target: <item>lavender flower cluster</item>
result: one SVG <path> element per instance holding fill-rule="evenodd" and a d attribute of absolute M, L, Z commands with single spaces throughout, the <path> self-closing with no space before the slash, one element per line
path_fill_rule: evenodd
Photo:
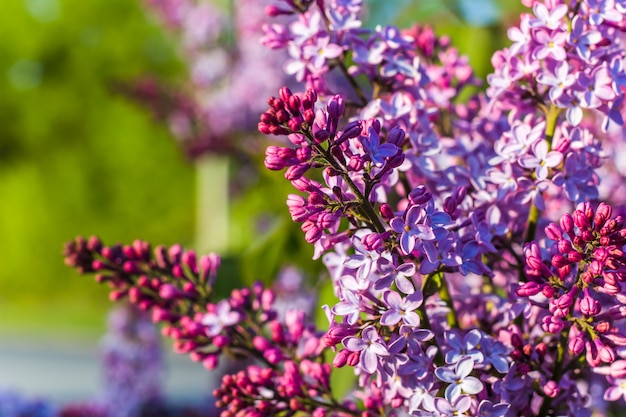
<path fill-rule="evenodd" d="M 266 8 L 267 16 L 279 19 L 264 26 L 263 44 L 287 51 L 289 58 L 283 69 L 302 84 L 298 91 L 282 86 L 257 123 L 260 133 L 279 137 L 265 152 L 265 167 L 284 172 L 297 192 L 286 197 L 289 213 L 326 267 L 337 299 L 323 308 L 329 323 L 325 331 L 317 330 L 303 311 L 289 310 L 282 319 L 273 307 L 274 293 L 260 285 L 233 291 L 229 298 L 216 302 L 210 297 L 219 262 L 216 254 L 199 258 L 178 246 L 156 248 L 153 255 L 145 242 L 106 248 L 96 238 L 75 240 L 66 247 L 66 262 L 112 286 L 111 299 L 127 298 L 165 325 L 162 332 L 176 341 L 175 347 L 212 370 L 222 354 L 257 360 L 244 371 L 226 377 L 216 393 L 223 417 L 292 415 L 335 416 L 586 416 L 605 412 L 607 402 L 626 398 L 626 274 L 624 200 L 612 187 L 623 186 L 625 169 L 618 156 L 624 145 L 623 118 L 626 81 L 624 35 L 626 28 L 626 0 L 523 0 L 530 9 L 508 33 L 512 45 L 493 56 L 494 73 L 487 78 L 487 89 L 461 101 L 459 95 L 480 84 L 467 62 L 445 37 L 437 38 L 430 28 L 418 26 L 404 30 L 389 25 L 366 30 L 361 23 L 362 0 L 283 0 Z M 353 392 L 341 399 L 334 397 L 330 362 L 334 368 L 351 367 L 357 377 Z"/>

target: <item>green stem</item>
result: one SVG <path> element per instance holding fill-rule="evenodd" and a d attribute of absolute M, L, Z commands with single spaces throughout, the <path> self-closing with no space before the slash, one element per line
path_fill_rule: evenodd
<path fill-rule="evenodd" d="M 550 151 L 552 147 L 552 143 L 559 115 L 561 110 L 552 104 L 549 109 L 544 110 L 545 112 L 546 120 L 545 137 L 548 144 L 548 151 Z M 535 237 L 538 222 L 541 212 L 532 202 L 527 222 L 527 228 L 525 238 L 525 242 L 531 242 Z"/>
<path fill-rule="evenodd" d="M 459 328 L 459 324 L 457 316 L 449 290 L 448 284 L 444 277 L 442 272 L 441 282 L 442 284 L 439 291 L 439 295 L 442 301 L 444 301 L 448 307 L 450 311 L 447 315 L 448 322 L 452 328 Z"/>

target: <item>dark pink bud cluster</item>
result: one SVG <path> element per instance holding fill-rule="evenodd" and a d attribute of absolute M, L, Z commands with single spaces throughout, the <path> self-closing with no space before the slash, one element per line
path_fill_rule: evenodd
<path fill-rule="evenodd" d="M 281 135 L 287 135 L 293 133 L 298 133 L 309 128 L 313 123 L 315 119 L 315 115 L 314 106 L 317 100 L 317 95 L 314 90 L 308 89 L 305 93 L 300 95 L 292 93 L 287 87 L 281 88 L 279 97 L 270 97 L 267 102 L 271 107 L 261 115 L 258 125 L 259 131 L 264 134 Z"/>
<path fill-rule="evenodd" d="M 578 355 L 585 352 L 589 364 L 594 366 L 615 361 L 615 349 L 625 345 L 626 337 L 619 332 L 614 322 L 624 317 L 624 299 L 621 295 L 623 283 L 626 279 L 626 260 L 623 249 L 626 239 L 626 231 L 621 215 L 612 219 L 612 208 L 603 202 L 595 209 L 588 203 L 581 203 L 573 213 L 565 213 L 558 223 L 551 223 L 545 229 L 546 238 L 554 243 L 547 252 L 542 253 L 538 243 L 532 242 L 525 247 L 525 271 L 529 281 L 521 285 L 517 292 L 518 296 L 531 297 L 540 294 L 549 300 L 547 311 L 542 320 L 544 331 L 556 334 L 566 331 L 570 332 L 569 349 L 572 354 Z M 550 254 L 547 262 L 544 253 Z"/>
<path fill-rule="evenodd" d="M 286 360 L 280 368 L 264 368 L 254 365 L 233 375 L 225 375 L 222 380 L 222 386 L 214 391 L 214 396 L 218 399 L 217 405 L 226 409 L 221 413 L 221 417 L 242 416 L 260 416 L 293 415 L 300 412 L 304 415 L 325 416 L 329 410 L 337 411 L 333 415 L 342 416 L 357 415 L 356 408 L 352 403 L 340 404 L 329 404 L 327 398 L 330 388 L 330 365 L 305 359 L 299 362 Z"/>

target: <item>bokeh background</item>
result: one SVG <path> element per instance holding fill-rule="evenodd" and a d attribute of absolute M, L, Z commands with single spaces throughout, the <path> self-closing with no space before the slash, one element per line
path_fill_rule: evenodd
<path fill-rule="evenodd" d="M 176 37 L 164 30 L 139 0 L 4 0 L 0 21 L 0 388 L 12 387 L 29 394 L 74 400 L 96 385 L 97 374 L 88 364 L 96 361 L 97 344 L 105 330 L 105 317 L 111 306 L 106 289 L 63 265 L 63 244 L 77 235 L 98 235 L 107 243 L 128 243 L 137 238 L 164 244 L 178 243 L 201 250 L 211 249 L 199 225 L 212 216 L 211 208 L 201 204 L 207 183 L 201 163 L 189 159 L 166 127 L 146 109 L 120 92 L 119 85 L 128 85 L 148 74 L 174 86 L 184 83 L 187 72 Z M 223 247 L 228 285 L 272 278 L 285 260 L 309 269 L 312 250 L 304 245 L 297 226 L 292 227 L 283 204 L 289 188 L 278 174 L 257 169 L 242 189 L 229 196 L 228 246 Z M 393 21 L 403 28 L 418 22 L 431 24 L 439 34 L 448 34 L 463 53 L 467 54 L 479 77 L 490 73 L 492 51 L 507 45 L 506 28 L 516 20 L 523 6 L 512 0 L 368 0 L 371 25 Z M 55 391 L 38 382 L 48 363 L 58 363 L 62 354 L 69 364 L 59 367 L 67 370 L 73 361 L 81 364 L 76 371 L 59 379 L 86 380 L 80 393 Z M 216 184 L 231 180 L 238 170 L 238 158 L 229 161 L 230 178 L 215 178 Z M 260 231 L 250 226 L 263 215 L 268 226 Z M 174 392 L 186 378 L 174 377 L 168 385 Z M 35 368 L 26 373 L 15 361 L 17 357 Z M 237 5 L 221 0 L 214 3 L 226 11 Z M 193 364 L 184 358 L 169 369 Z M 193 378 L 204 376 L 200 368 Z M 260 158 L 251 164 L 261 167 Z"/>

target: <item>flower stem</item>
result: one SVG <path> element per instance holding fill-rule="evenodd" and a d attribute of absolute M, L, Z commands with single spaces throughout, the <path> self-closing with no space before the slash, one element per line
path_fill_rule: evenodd
<path fill-rule="evenodd" d="M 548 151 L 552 150 L 552 142 L 556 128 L 556 124 L 561 110 L 552 104 L 549 109 L 544 110 L 545 112 L 546 120 L 545 137 L 548 144 Z M 531 202 L 531 206 L 528 217 L 526 234 L 524 241 L 526 242 L 530 242 L 535 239 L 535 237 L 538 221 L 541 213 L 535 204 Z"/>

